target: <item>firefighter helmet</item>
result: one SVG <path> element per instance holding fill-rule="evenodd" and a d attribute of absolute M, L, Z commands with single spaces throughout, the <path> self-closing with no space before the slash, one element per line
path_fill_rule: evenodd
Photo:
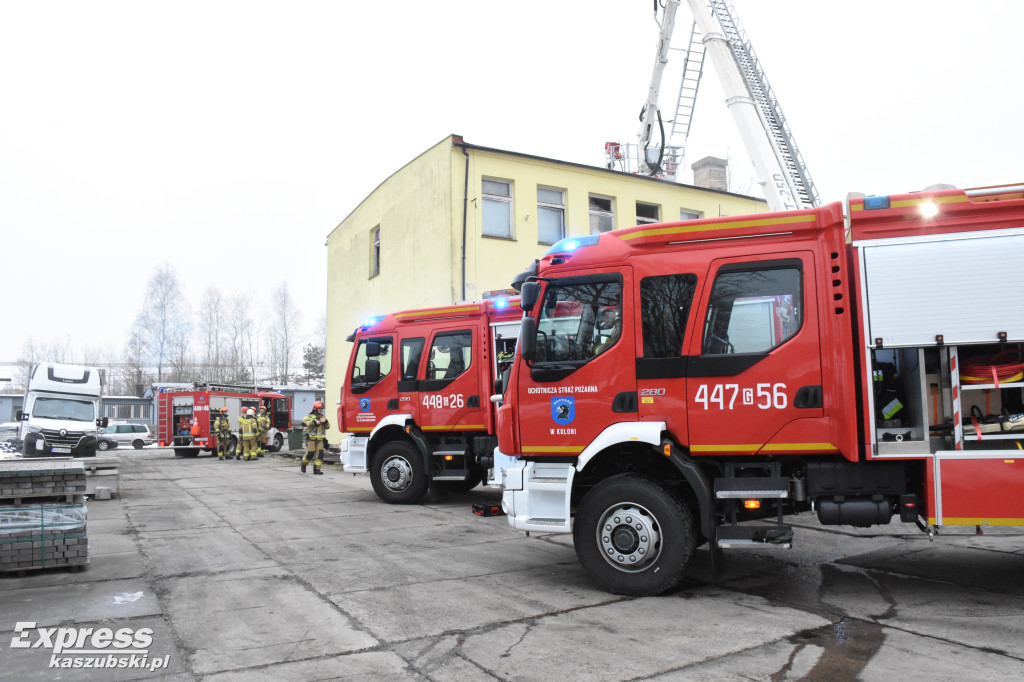
<path fill-rule="evenodd" d="M 228 408 L 226 407 L 221 407 L 219 411 L 223 414 L 229 413 L 228 412 Z"/>
<path fill-rule="evenodd" d="M 247 413 L 250 416 L 254 416 L 255 414 L 255 412 L 253 408 L 248 408 Z"/>
<path fill-rule="evenodd" d="M 316 401 L 313 405 L 313 409 L 314 411 L 318 410 L 322 410 L 324 406 L 322 402 L 320 401 Z"/>
<path fill-rule="evenodd" d="M 267 410 L 266 406 L 261 405 L 259 409 L 260 412 L 266 412 Z"/>

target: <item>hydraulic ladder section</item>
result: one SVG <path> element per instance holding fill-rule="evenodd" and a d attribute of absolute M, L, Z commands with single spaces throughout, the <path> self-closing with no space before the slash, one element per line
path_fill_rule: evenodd
<path fill-rule="evenodd" d="M 677 100 L 677 104 L 668 138 L 673 141 L 680 140 L 685 142 L 688 138 L 704 63 L 705 49 L 698 26 L 695 21 L 692 27 L 684 64 Z"/>
<path fill-rule="evenodd" d="M 780 167 L 787 174 L 785 180 L 793 195 L 800 204 L 799 208 L 815 207 L 820 205 L 818 194 L 776 98 L 752 47 L 727 0 L 709 0 L 712 12 L 720 25 L 739 70 L 755 103 L 763 125 Z"/>

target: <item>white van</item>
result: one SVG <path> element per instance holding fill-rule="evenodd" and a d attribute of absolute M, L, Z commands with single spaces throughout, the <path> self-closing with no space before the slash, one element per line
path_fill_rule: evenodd
<path fill-rule="evenodd" d="M 100 373 L 96 368 L 70 365 L 39 363 L 32 367 L 22 410 L 17 414 L 21 424 L 20 435 L 24 444 L 23 454 L 27 457 L 54 456 L 94 456 L 97 448 L 97 427 L 106 427 L 108 418 L 100 418 L 101 384 Z"/>

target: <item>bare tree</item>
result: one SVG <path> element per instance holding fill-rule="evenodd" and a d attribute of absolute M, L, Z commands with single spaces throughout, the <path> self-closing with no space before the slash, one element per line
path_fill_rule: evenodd
<path fill-rule="evenodd" d="M 188 320 L 188 307 L 175 271 L 171 265 L 163 264 L 156 269 L 148 283 L 143 309 L 136 318 L 135 331 L 146 344 L 148 356 L 156 368 L 158 381 L 163 381 L 164 368 L 173 340 L 186 333 L 183 329 Z"/>
<path fill-rule="evenodd" d="M 290 295 L 286 281 L 282 281 L 273 294 L 271 300 L 271 312 L 269 333 L 267 334 L 268 342 L 269 367 L 272 378 L 281 383 L 287 383 L 291 372 L 291 357 L 296 344 L 296 338 L 295 327 L 298 322 L 298 313 L 295 309 L 295 305 Z"/>
<path fill-rule="evenodd" d="M 247 383 L 253 381 L 253 374 L 251 370 L 251 341 L 253 334 L 253 324 L 250 314 L 250 308 L 249 299 L 242 294 L 229 299 L 226 308 L 226 329 L 229 339 L 227 380 L 236 382 Z"/>
<path fill-rule="evenodd" d="M 144 385 L 150 382 L 152 378 L 146 370 L 145 366 L 147 351 L 145 342 L 139 333 L 133 332 L 125 345 L 123 353 L 123 360 L 114 379 L 111 383 L 117 386 L 119 391 L 126 395 L 141 396 L 144 390 Z"/>
<path fill-rule="evenodd" d="M 225 369 L 223 365 L 222 354 L 226 350 L 222 348 L 223 338 L 226 333 L 226 323 L 227 317 L 226 302 L 220 291 L 215 286 L 209 286 L 204 292 L 202 302 L 200 306 L 199 323 L 204 355 L 204 362 L 206 370 L 203 378 L 209 381 L 221 381 L 225 379 Z"/>

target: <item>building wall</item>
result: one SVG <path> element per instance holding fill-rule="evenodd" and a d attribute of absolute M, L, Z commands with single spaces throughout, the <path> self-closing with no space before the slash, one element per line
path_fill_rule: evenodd
<path fill-rule="evenodd" d="M 349 345 L 343 341 L 360 322 L 373 315 L 411 308 L 423 307 L 451 300 L 455 296 L 452 271 L 458 264 L 454 258 L 451 197 L 451 143 L 447 138 L 409 163 L 384 181 L 328 236 L 327 346 L 326 371 L 328 377 L 325 406 L 331 414 L 339 395 L 340 377 L 345 372 Z M 370 279 L 370 232 L 380 225 L 380 274 Z"/>
<path fill-rule="evenodd" d="M 514 277 L 550 247 L 538 242 L 537 186 L 564 190 L 566 237 L 590 234 L 590 194 L 612 198 L 615 228 L 637 225 L 636 201 L 658 205 L 661 222 L 679 221 L 681 208 L 708 218 L 768 211 L 763 199 L 687 186 L 663 180 L 470 145 L 454 135 L 441 141 L 389 177 L 331 232 L 327 239 L 328 255 L 326 405 L 333 414 L 352 346 L 344 340 L 361 321 L 373 315 L 483 298 L 484 292 L 507 289 Z M 512 184 L 512 239 L 482 236 L 482 179 L 504 180 Z M 381 273 L 369 279 L 371 228 L 381 225 Z M 466 222 L 466 282 L 463 296 L 462 267 L 463 207 L 467 207 Z M 468 193 L 464 191 L 467 155 L 469 160 Z"/>
<path fill-rule="evenodd" d="M 15 418 L 17 411 L 22 410 L 23 400 L 23 395 L 0 395 L 0 423 L 13 422 L 17 421 Z"/>

